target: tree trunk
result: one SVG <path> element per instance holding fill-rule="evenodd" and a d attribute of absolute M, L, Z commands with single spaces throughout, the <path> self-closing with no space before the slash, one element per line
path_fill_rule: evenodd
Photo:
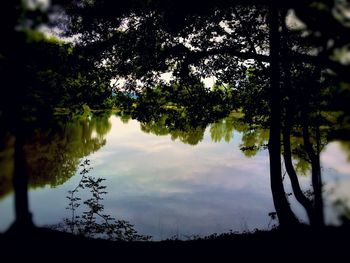
<path fill-rule="evenodd" d="M 274 204 L 279 221 L 281 227 L 292 227 L 299 223 L 291 209 L 284 189 L 281 168 L 281 116 L 280 93 L 280 77 L 279 56 L 280 44 L 279 21 L 279 10 L 275 3 L 270 6 L 269 22 L 270 32 L 270 86 L 271 84 L 270 91 L 270 130 L 268 147 L 269 151 L 270 165 L 270 180 L 273 199 Z"/>
<path fill-rule="evenodd" d="M 283 147 L 284 145 L 283 153 L 284 161 L 287 173 L 288 173 L 291 183 L 293 192 L 296 199 L 304 208 L 305 209 L 309 219 L 310 225 L 314 225 L 315 224 L 314 219 L 314 210 L 311 201 L 305 196 L 300 187 L 300 186 L 297 174 L 294 168 L 292 161 L 291 149 L 290 144 L 290 126 L 288 122 L 288 120 L 287 119 L 284 127 L 283 130 Z M 288 116 L 285 117 L 288 119 Z"/>
<path fill-rule="evenodd" d="M 321 169 L 320 164 L 319 145 L 317 148 L 317 153 L 315 153 L 312 143 L 310 141 L 309 126 L 305 116 L 304 118 L 303 123 L 303 135 L 304 145 L 311 162 L 312 176 L 312 182 L 314 193 L 314 199 L 315 221 L 315 226 L 320 227 L 324 226 L 324 218 L 323 203 L 322 190 Z M 317 144 L 319 144 L 319 137 L 316 133 Z M 318 134 L 318 126 L 316 132 Z"/>
<path fill-rule="evenodd" d="M 28 200 L 28 174 L 27 165 L 25 157 L 24 146 L 24 136 L 20 130 L 16 135 L 15 147 L 14 162 L 15 165 L 14 170 L 13 181 L 15 204 L 15 212 L 16 218 L 13 227 L 16 230 L 22 231 L 27 230 L 33 226 L 31 214 L 29 211 Z"/>
<path fill-rule="evenodd" d="M 296 172 L 292 161 L 291 138 L 291 132 L 293 120 L 294 108 L 293 104 L 296 100 L 296 99 L 293 93 L 294 92 L 294 88 L 292 84 L 291 73 L 291 69 L 289 51 L 288 43 L 289 41 L 288 34 L 288 30 L 284 21 L 281 21 L 282 34 L 281 53 L 281 64 L 283 69 L 284 77 L 284 90 L 285 102 L 283 106 L 284 114 L 284 118 L 282 130 L 283 138 L 283 155 L 286 171 L 290 179 L 293 192 L 296 199 L 304 208 L 306 212 L 309 219 L 310 224 L 313 225 L 314 223 L 314 210 L 312 202 L 305 195 L 302 191 L 299 183 L 298 176 Z M 282 13 L 285 18 L 288 12 L 284 9 Z"/>

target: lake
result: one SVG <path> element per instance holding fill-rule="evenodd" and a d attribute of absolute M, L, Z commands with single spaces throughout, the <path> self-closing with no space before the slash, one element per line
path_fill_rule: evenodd
<path fill-rule="evenodd" d="M 90 169 L 88 175 L 105 179 L 106 193 L 101 202 L 104 206 L 104 213 L 131 223 L 140 234 L 151 235 L 155 241 L 173 237 L 185 239 L 195 235 L 205 236 L 214 233 L 221 233 L 231 231 L 250 231 L 256 229 L 271 229 L 277 222 L 268 214 L 275 211 L 272 199 L 269 177 L 269 158 L 267 150 L 262 150 L 249 157 L 240 150 L 245 134 L 227 126 L 227 120 L 188 135 L 177 133 L 168 134 L 159 127 L 147 127 L 135 121 L 116 116 L 106 118 L 77 120 L 71 123 L 61 123 L 58 128 L 46 130 L 35 130 L 27 140 L 25 147 L 30 176 L 29 183 L 29 204 L 34 223 L 39 226 L 54 225 L 71 216 L 71 212 L 67 207 L 69 202 L 67 198 L 68 192 L 77 186 L 82 177 L 80 163 L 86 159 L 90 160 Z M 348 203 L 350 196 L 350 165 L 347 160 L 347 154 L 343 151 L 340 142 L 332 142 L 326 147 L 321 156 L 323 176 L 326 220 L 327 224 L 338 224 L 337 211 L 333 204 L 338 198 Z M 10 182 L 13 169 L 13 140 L 9 135 L 0 156 L 0 232 L 6 231 L 14 219 L 14 201 Z M 291 195 L 290 200 L 293 210 L 300 218 L 306 221 L 306 214 Z M 305 175 L 298 177 L 304 190 L 310 189 L 310 176 Z M 89 191 L 81 189 L 78 194 L 83 200 L 89 197 Z M 285 181 L 286 193 L 291 192 L 290 184 L 286 177 Z M 77 209 L 77 213 L 84 209 L 83 205 Z"/>

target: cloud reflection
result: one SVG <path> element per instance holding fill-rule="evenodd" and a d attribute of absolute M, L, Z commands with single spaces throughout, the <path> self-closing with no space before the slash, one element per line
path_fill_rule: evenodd
<path fill-rule="evenodd" d="M 321 160 L 323 164 L 329 167 L 334 169 L 339 172 L 343 174 L 350 175 L 350 164 L 347 159 L 346 153 L 345 152 L 341 150 L 341 143 L 339 142 L 332 142 L 327 145 L 325 150 L 324 151 L 321 156 Z"/>
<path fill-rule="evenodd" d="M 239 149 L 241 134 L 235 133 L 232 140 L 228 143 L 224 142 L 216 143 L 212 142 L 207 129 L 203 141 L 195 146 L 184 144 L 178 140 L 172 141 L 170 136 L 157 136 L 143 133 L 138 122 L 134 121 L 124 124 L 116 117 L 111 117 L 112 129 L 106 138 L 107 144 L 97 152 L 88 157 L 91 161 L 92 171 L 92 176 L 106 178 L 107 189 L 108 193 L 104 201 L 106 213 L 130 221 L 141 234 L 152 235 L 155 240 L 167 238 L 177 234 L 182 238 L 195 234 L 206 235 L 216 232 L 225 232 L 230 230 L 241 231 L 257 228 L 268 228 L 270 221 L 268 213 L 274 211 L 269 180 L 269 161 L 267 151 L 262 151 L 252 158 L 246 158 Z M 39 225 L 56 223 L 68 213 L 65 209 L 67 202 L 65 198 L 67 191 L 75 187 L 79 180 L 79 174 L 65 184 L 55 189 L 43 189 L 34 191 L 30 193 L 31 204 L 35 222 Z M 346 164 L 340 164 L 336 154 L 336 146 L 331 145 L 322 156 L 322 160 L 325 165 L 347 172 Z M 291 201 L 293 210 L 303 218 L 304 213 L 292 198 Z M 303 188 L 307 189 L 310 185 L 309 178 L 301 177 Z M 291 192 L 288 180 L 286 180 L 286 190 Z"/>
<path fill-rule="evenodd" d="M 147 233 L 159 238 L 169 237 L 179 230 L 183 235 L 198 234 L 209 234 L 215 232 L 221 232 L 231 230 L 245 230 L 257 227 L 267 228 L 269 221 L 268 212 L 274 211 L 269 186 L 268 157 L 264 151 L 251 159 L 246 157 L 239 151 L 240 136 L 235 134 L 234 139 L 229 143 L 213 143 L 207 131 L 202 142 L 196 146 L 186 145 L 178 141 L 172 141 L 170 136 L 156 136 L 142 133 L 139 128 L 139 123 L 131 120 L 126 126 L 116 118 L 112 118 L 113 127 L 107 138 L 107 145 L 90 158 L 94 167 L 94 175 L 107 178 L 108 188 L 109 193 L 106 199 L 106 208 L 113 214 L 119 214 L 134 223 L 141 233 Z"/>

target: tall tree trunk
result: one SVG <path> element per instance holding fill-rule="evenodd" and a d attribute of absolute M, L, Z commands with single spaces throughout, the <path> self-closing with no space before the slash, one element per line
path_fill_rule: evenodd
<path fill-rule="evenodd" d="M 298 177 L 293 165 L 292 160 L 290 141 L 290 125 L 288 121 L 288 113 L 286 113 L 286 119 L 287 119 L 283 128 L 283 147 L 284 145 L 283 153 L 284 161 L 287 173 L 288 173 L 291 183 L 293 192 L 296 199 L 304 208 L 305 209 L 309 219 L 310 224 L 313 225 L 315 224 L 314 219 L 314 210 L 312 204 L 312 202 L 305 196 L 300 187 Z"/>
<path fill-rule="evenodd" d="M 281 227 L 291 227 L 296 225 L 298 221 L 291 209 L 284 189 L 281 168 L 281 122 L 280 87 L 280 77 L 279 56 L 280 44 L 279 21 L 279 10 L 276 3 L 275 3 L 270 6 L 269 22 L 270 32 L 270 86 L 271 84 L 270 91 L 270 130 L 268 147 L 269 151 L 270 165 L 270 180 L 273 199 L 274 204 L 279 221 Z"/>
<path fill-rule="evenodd" d="M 289 52 L 288 41 L 289 43 L 288 30 L 286 26 L 285 21 L 281 21 L 282 34 L 281 53 L 281 64 L 283 69 L 284 77 L 284 89 L 285 99 L 284 108 L 282 105 L 284 112 L 284 118 L 282 130 L 283 138 L 283 155 L 286 171 L 290 179 L 293 192 L 296 199 L 304 208 L 306 212 L 309 219 L 310 224 L 313 225 L 314 223 L 314 210 L 312 202 L 305 195 L 301 189 L 299 182 L 297 173 L 296 172 L 292 161 L 291 138 L 291 133 L 294 108 L 293 104 L 296 98 L 293 93 L 294 92 L 294 88 L 292 84 L 291 73 L 291 69 Z M 286 17 L 288 12 L 285 8 L 282 13 L 283 17 Z"/>
<path fill-rule="evenodd" d="M 315 226 L 320 227 L 324 226 L 324 218 L 323 203 L 322 191 L 321 168 L 320 164 L 319 145 L 319 135 L 318 126 L 316 129 L 317 151 L 316 153 L 310 140 L 309 127 L 306 117 L 304 117 L 303 124 L 303 135 L 304 145 L 307 153 L 311 162 L 312 176 L 312 182 L 314 193 L 314 199 L 315 221 Z"/>

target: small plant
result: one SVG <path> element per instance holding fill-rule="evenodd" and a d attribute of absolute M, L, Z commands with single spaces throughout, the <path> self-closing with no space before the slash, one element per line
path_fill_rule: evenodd
<path fill-rule="evenodd" d="M 270 218 L 269 225 L 268 223 L 268 228 L 272 229 L 276 229 L 278 226 L 279 225 L 272 223 L 275 222 L 277 219 L 278 221 L 277 214 L 274 210 L 273 212 L 269 212 L 268 215 Z"/>
<path fill-rule="evenodd" d="M 81 179 L 78 185 L 72 190 L 68 191 L 69 195 L 66 197 L 69 201 L 67 209 L 71 210 L 72 216 L 63 220 L 63 223 L 59 224 L 55 227 L 56 229 L 74 234 L 81 235 L 86 237 L 103 238 L 114 241 L 147 241 L 151 239 L 151 236 L 139 235 L 132 224 L 124 220 L 117 220 L 109 215 L 104 213 L 104 206 L 101 202 L 103 199 L 103 195 L 108 193 L 105 191 L 106 187 L 101 183 L 106 180 L 102 178 L 96 178 L 87 175 L 91 170 L 89 160 L 84 160 L 82 164 L 81 163 L 82 170 L 80 171 Z M 91 197 L 81 203 L 81 198 L 77 196 L 78 191 L 88 189 L 90 189 Z M 82 204 L 88 209 L 79 215 L 77 210 Z"/>

